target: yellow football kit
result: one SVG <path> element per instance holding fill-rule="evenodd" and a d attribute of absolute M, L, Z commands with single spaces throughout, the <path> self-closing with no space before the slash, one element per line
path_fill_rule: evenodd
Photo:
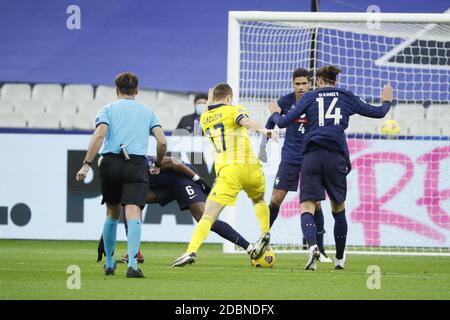
<path fill-rule="evenodd" d="M 244 117 L 248 117 L 247 112 L 243 106 L 233 106 L 221 104 L 210 106 L 201 116 L 200 120 L 202 129 L 205 134 L 210 140 L 213 149 L 215 153 L 215 163 L 216 181 L 208 198 L 222 205 L 234 205 L 236 201 L 238 193 L 243 189 L 251 199 L 256 199 L 265 193 L 265 179 L 261 164 L 252 149 L 248 134 L 246 128 L 242 127 L 238 124 Z"/>

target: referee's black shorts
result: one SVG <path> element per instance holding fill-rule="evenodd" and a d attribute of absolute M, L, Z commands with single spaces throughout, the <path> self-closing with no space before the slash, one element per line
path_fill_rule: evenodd
<path fill-rule="evenodd" d="M 146 203 L 146 199 L 149 189 L 149 175 L 147 162 L 145 156 L 130 155 L 130 160 L 126 162 L 121 154 L 111 154 L 109 153 L 104 155 L 99 169 L 100 171 L 101 186 L 103 199 L 102 204 L 106 202 L 113 205 L 121 204 L 122 205 L 131 204 L 139 206 L 142 210 Z"/>

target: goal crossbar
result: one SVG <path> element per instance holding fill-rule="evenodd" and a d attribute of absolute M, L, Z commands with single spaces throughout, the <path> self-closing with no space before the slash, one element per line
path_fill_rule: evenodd
<path fill-rule="evenodd" d="M 238 21 L 263 21 L 294 22 L 298 21 L 307 22 L 364 22 L 369 21 L 375 17 L 381 22 L 390 23 L 450 23 L 450 13 L 441 14 L 429 13 L 373 13 L 353 13 L 331 12 L 274 12 L 252 11 L 229 11 L 229 17 Z"/>

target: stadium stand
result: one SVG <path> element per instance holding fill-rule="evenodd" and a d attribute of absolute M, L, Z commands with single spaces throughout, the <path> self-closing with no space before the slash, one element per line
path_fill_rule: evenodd
<path fill-rule="evenodd" d="M 9 114 L 5 114 L 0 116 L 0 127 L 13 128 L 23 128 L 27 126 L 27 120 L 24 115 L 20 114 L 13 113 Z"/>
<path fill-rule="evenodd" d="M 113 100 L 108 101 L 93 100 L 85 102 L 79 104 L 78 107 L 78 114 L 86 116 L 93 120 L 94 120 L 97 114 L 101 107 Z"/>
<path fill-rule="evenodd" d="M 46 109 L 46 113 L 58 116 L 74 116 L 76 115 L 78 111 L 78 107 L 75 101 L 67 100 L 54 100 L 56 101 L 51 101 L 47 104 Z"/>
<path fill-rule="evenodd" d="M 77 103 L 89 101 L 94 99 L 94 89 L 92 85 L 88 84 L 69 84 L 64 87 L 63 92 L 63 100 L 73 101 L 73 102 Z"/>
<path fill-rule="evenodd" d="M 136 97 L 136 101 L 141 103 L 145 105 L 153 108 L 157 103 L 157 91 L 149 90 L 139 90 L 139 92 L 137 96 Z"/>
<path fill-rule="evenodd" d="M 94 128 L 94 119 L 88 117 L 88 116 L 80 114 L 75 114 L 77 115 L 65 115 L 60 117 L 61 119 L 61 128 L 67 129 L 70 130 L 74 129 L 89 130 L 93 130 Z"/>
<path fill-rule="evenodd" d="M 61 100 L 62 98 L 62 86 L 58 84 L 37 84 L 33 87 L 32 94 L 32 99 L 35 100 L 49 101 L 54 100 Z"/>
<path fill-rule="evenodd" d="M 15 102 L 15 113 L 19 113 L 24 115 L 25 116 L 31 115 L 34 114 L 41 114 L 45 113 L 45 104 L 40 100 L 20 100 Z"/>
<path fill-rule="evenodd" d="M 31 114 L 27 116 L 28 122 L 28 127 L 32 128 L 43 129 L 59 129 L 60 127 L 60 120 L 58 116 L 51 114 Z"/>
<path fill-rule="evenodd" d="M 24 100 L 31 99 L 31 86 L 28 84 L 3 84 L 1 92 L 1 96 L 2 100 L 8 100 L 12 101 L 19 100 Z"/>
<path fill-rule="evenodd" d="M 7 101 L 0 100 L 0 114 L 10 114 L 14 112 L 14 105 Z"/>
<path fill-rule="evenodd" d="M 111 101 L 115 100 L 117 95 L 116 94 L 115 88 L 106 86 L 104 86 L 101 85 L 97 87 L 95 95 L 95 100 L 104 101 Z"/>
<path fill-rule="evenodd" d="M 0 89 L 0 127 L 6 127 L 56 129 L 75 129 L 90 130 L 94 129 L 94 119 L 99 109 L 104 105 L 116 99 L 115 88 L 101 85 L 96 88 L 89 84 L 68 84 L 64 86 L 57 84 L 28 84 L 4 83 Z M 407 104 L 397 104 L 386 117 L 395 120 L 399 123 L 401 129 L 400 134 L 405 135 L 450 135 L 450 129 L 446 120 L 450 117 L 450 105 L 431 104 L 425 109 L 423 105 Z M 168 92 L 162 91 L 141 89 L 136 100 L 151 108 L 158 115 L 165 130 L 174 130 L 181 117 L 192 112 L 194 94 Z M 347 133 L 361 133 L 374 134 L 378 133 L 384 120 L 366 118 L 355 115 L 351 120 Z M 267 115 L 266 102 L 258 101 L 242 101 L 254 118 L 261 122 L 265 122 Z"/>

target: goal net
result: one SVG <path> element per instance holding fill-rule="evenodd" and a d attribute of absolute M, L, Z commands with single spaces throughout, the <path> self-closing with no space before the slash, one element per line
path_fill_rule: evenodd
<path fill-rule="evenodd" d="M 314 76 L 316 68 L 331 64 L 339 66 L 343 70 L 338 79 L 338 86 L 350 90 L 369 103 L 378 104 L 382 86 L 390 80 L 394 89 L 394 106 L 386 118 L 377 120 L 355 116 L 351 117 L 347 134 L 353 169 L 348 178 L 348 192 L 346 204 L 346 213 L 349 226 L 346 249 L 358 252 L 409 254 L 450 254 L 450 14 L 384 14 L 308 13 L 230 12 L 229 18 L 228 81 L 235 91 L 235 102 L 246 106 L 252 118 L 264 124 L 268 118 L 267 103 L 292 91 L 292 73 L 297 68 L 309 69 Z M 283 203 L 277 220 L 272 229 L 272 244 L 278 251 L 297 252 L 304 249 L 300 224 L 299 193 L 290 192 Z M 258 238 L 259 228 L 249 200 L 241 194 L 231 219 L 237 230 L 252 241 Z M 282 140 L 278 143 L 269 143 L 267 149 L 269 161 L 264 165 L 267 181 L 266 200 L 269 201 L 280 158 Z M 333 221 L 328 199 L 322 203 L 325 220 L 325 245 L 328 250 L 334 250 Z M 236 252 L 236 246 L 224 244 L 224 252 Z M 255 152 L 259 142 L 255 137 Z"/>

